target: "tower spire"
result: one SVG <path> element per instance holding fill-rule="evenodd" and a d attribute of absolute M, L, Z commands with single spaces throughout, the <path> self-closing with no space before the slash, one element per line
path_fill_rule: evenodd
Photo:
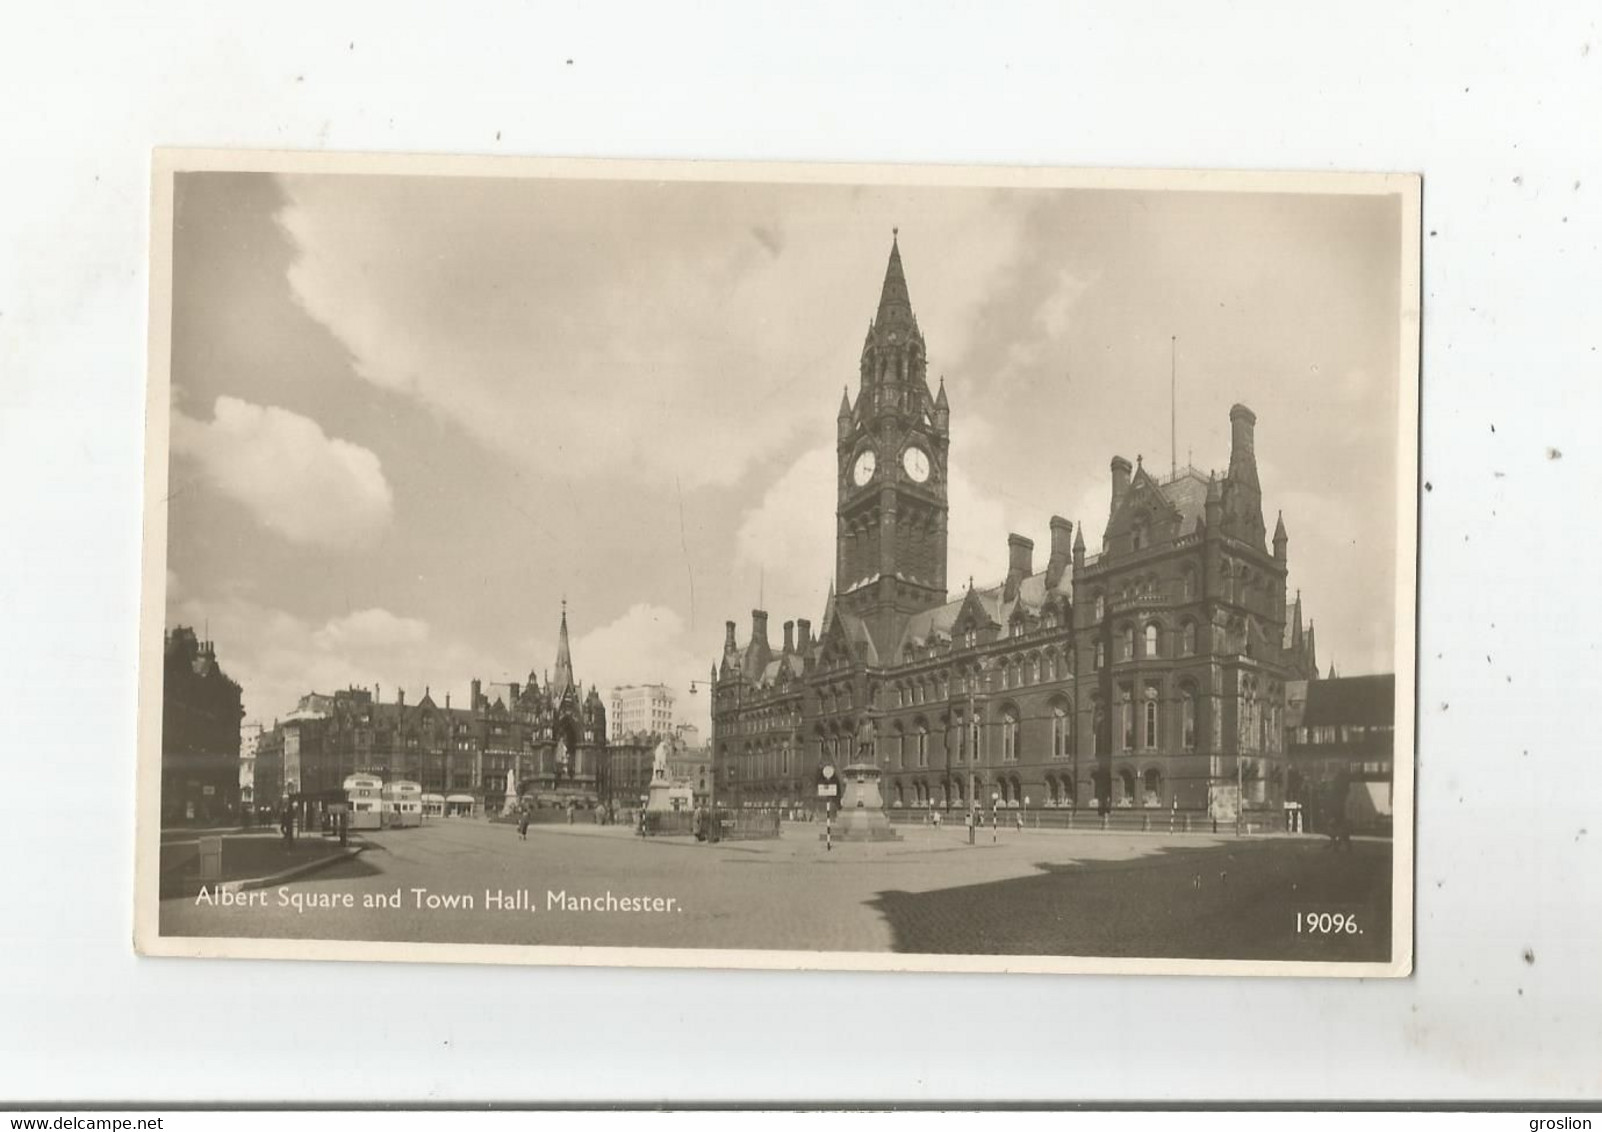
<path fill-rule="evenodd" d="M 893 241 L 882 289 L 876 317 L 876 325 L 882 328 L 888 323 L 894 321 L 911 321 L 912 313 L 910 299 L 898 245 L 898 227 L 893 232 Z"/>
<path fill-rule="evenodd" d="M 565 596 L 562 600 L 562 609 L 556 660 L 556 676 L 547 678 L 547 687 L 553 701 L 559 702 L 570 688 L 575 687 L 570 650 L 566 603 Z"/>

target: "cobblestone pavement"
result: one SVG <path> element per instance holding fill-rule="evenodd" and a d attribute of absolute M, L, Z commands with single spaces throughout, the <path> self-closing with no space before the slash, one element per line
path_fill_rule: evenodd
<path fill-rule="evenodd" d="M 1184 954 L 1121 949 L 1116 932 L 1064 932 L 1064 923 L 1087 924 L 1120 907 L 1173 907 L 1167 918 L 1140 917 L 1128 927 L 1140 941 L 1165 930 L 1185 939 L 1184 923 L 1206 916 L 1225 923 L 1234 909 L 1287 904 L 1296 875 L 1338 872 L 1360 890 L 1366 873 L 1388 873 L 1389 847 L 1360 846 L 1360 853 L 1336 855 L 1307 839 L 1235 841 L 1216 836 L 1048 831 L 985 831 L 971 847 L 964 829 L 905 828 L 900 842 L 822 845 L 816 824 L 787 825 L 780 840 L 707 845 L 680 838 L 640 839 L 626 826 L 531 826 L 525 842 L 511 825 L 447 819 L 419 829 L 367 832 L 368 852 L 281 888 L 262 890 L 250 906 L 220 906 L 185 897 L 161 902 L 161 931 L 170 935 L 522 944 L 1038 954 Z M 655 908 L 607 910 L 606 893 L 619 899 L 652 898 Z M 565 907 L 557 895 L 603 898 L 598 911 Z M 530 907 L 496 908 L 492 896 L 527 892 Z M 1232 885 L 1212 879 L 1228 854 L 1237 879 Z M 1088 904 L 1071 917 L 1062 910 L 1077 888 Z M 1080 878 L 1105 874 L 1117 879 L 1086 886 Z M 1191 885 L 1198 869 L 1208 874 L 1199 888 Z M 1208 865 L 1174 864 L 1190 856 Z M 1072 950 L 1087 939 L 1097 950 Z"/>

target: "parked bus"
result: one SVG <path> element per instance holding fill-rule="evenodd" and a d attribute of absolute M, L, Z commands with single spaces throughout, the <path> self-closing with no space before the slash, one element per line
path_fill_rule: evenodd
<path fill-rule="evenodd" d="M 383 789 L 383 800 L 385 824 L 393 828 L 418 826 L 422 824 L 423 809 L 422 800 L 422 789 L 419 782 L 400 780 L 385 785 Z"/>
<path fill-rule="evenodd" d="M 373 775 L 356 774 L 345 778 L 343 785 L 350 812 L 350 829 L 380 829 L 383 824 L 383 804 L 382 795 L 384 787 L 381 779 Z"/>

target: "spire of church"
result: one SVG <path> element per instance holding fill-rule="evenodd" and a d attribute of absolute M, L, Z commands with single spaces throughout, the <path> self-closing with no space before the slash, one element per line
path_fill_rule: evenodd
<path fill-rule="evenodd" d="M 559 702 L 570 688 L 575 687 L 570 650 L 566 610 L 566 601 L 564 597 L 562 604 L 562 611 L 556 660 L 556 673 L 554 678 L 548 678 L 547 683 L 548 690 L 553 702 Z"/>
<path fill-rule="evenodd" d="M 898 244 L 898 227 L 893 232 L 893 241 L 876 317 L 876 326 L 883 327 L 893 321 L 912 321 L 912 309 Z"/>
<path fill-rule="evenodd" d="M 943 375 L 942 375 L 939 381 L 939 388 L 935 403 L 936 410 L 945 410 L 949 408 Z"/>

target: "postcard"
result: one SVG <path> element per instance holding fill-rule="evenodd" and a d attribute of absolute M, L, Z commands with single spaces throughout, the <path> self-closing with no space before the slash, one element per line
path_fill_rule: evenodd
<path fill-rule="evenodd" d="M 891 971 L 1399 976 L 1412 972 L 1421 198 L 1418 176 L 562 160 L 173 150 L 154 155 L 135 943 L 145 955 Z"/>

